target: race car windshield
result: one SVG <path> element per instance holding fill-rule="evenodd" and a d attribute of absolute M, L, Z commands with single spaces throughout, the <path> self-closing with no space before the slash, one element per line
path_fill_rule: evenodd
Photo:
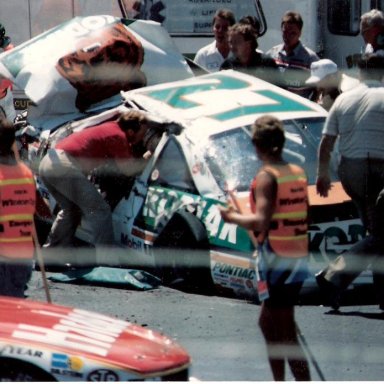
<path fill-rule="evenodd" d="M 216 180 L 221 188 L 225 190 L 227 182 L 234 186 L 239 191 L 244 191 L 248 190 L 251 181 L 262 164 L 257 157 L 251 139 L 251 126 L 249 125 L 211 136 L 208 144 L 205 149 L 205 158 Z M 300 165 L 305 169 L 308 179 L 310 185 L 315 183 L 317 159 L 317 151 L 321 136 L 321 131 L 325 120 L 317 118 L 315 119 L 289 120 L 284 122 L 286 137 L 286 141 L 283 154 L 284 159 L 288 162 Z"/>

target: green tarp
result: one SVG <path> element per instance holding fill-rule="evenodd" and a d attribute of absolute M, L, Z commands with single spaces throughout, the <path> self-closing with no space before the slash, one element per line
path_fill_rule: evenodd
<path fill-rule="evenodd" d="M 157 288 L 161 283 L 160 279 L 146 272 L 141 270 L 117 268 L 105 267 L 96 267 L 94 268 L 82 268 L 73 270 L 63 273 L 59 273 L 49 277 L 49 280 L 54 282 L 96 285 L 111 286 L 129 289 L 146 290 Z"/>

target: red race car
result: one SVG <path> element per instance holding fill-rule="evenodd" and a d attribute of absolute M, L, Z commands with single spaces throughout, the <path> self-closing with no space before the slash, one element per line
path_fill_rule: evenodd
<path fill-rule="evenodd" d="M 165 336 L 131 323 L 103 315 L 79 309 L 19 299 L 0 297 L 0 381 L 143 381 L 147 380 L 178 381 L 187 381 L 190 357 L 184 349 Z"/>

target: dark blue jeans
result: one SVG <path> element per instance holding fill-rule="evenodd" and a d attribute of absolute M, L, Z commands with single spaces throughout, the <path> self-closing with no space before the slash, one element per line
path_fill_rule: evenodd
<path fill-rule="evenodd" d="M 32 260 L 22 260 L 18 262 L 1 258 L 0 261 L 0 295 L 16 297 L 23 298 L 25 297 L 24 293 L 26 289 L 32 273 Z"/>

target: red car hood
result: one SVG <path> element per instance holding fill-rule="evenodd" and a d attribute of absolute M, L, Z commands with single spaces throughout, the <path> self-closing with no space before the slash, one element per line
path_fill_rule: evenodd
<path fill-rule="evenodd" d="M 95 313 L 73 308 L 19 299 L 0 297 L 0 338 L 8 343 L 23 344 L 77 355 L 96 361 L 102 361 L 114 366 L 136 372 L 140 374 L 148 374 L 170 370 L 182 366 L 189 366 L 190 358 L 185 350 L 165 336 L 144 328 L 121 320 Z"/>

